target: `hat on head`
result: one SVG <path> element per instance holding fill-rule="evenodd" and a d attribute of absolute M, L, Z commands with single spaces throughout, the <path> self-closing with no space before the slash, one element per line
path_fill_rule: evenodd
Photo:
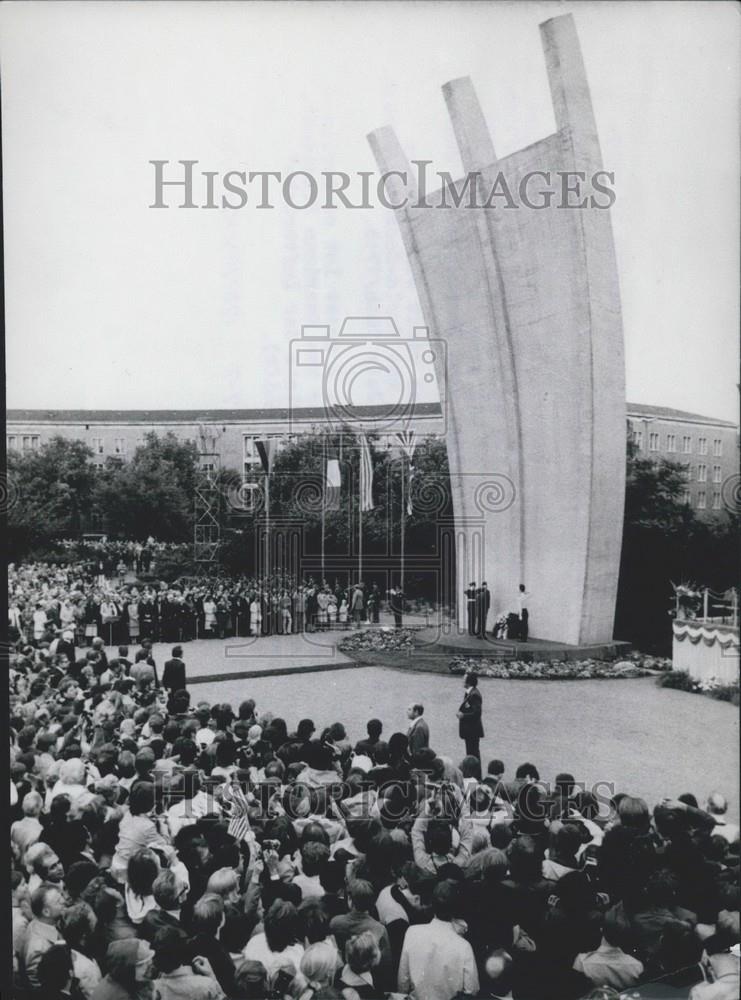
<path fill-rule="evenodd" d="M 70 631 L 65 631 L 61 634 L 63 639 L 68 641 L 72 641 L 74 637 L 72 632 Z"/>
<path fill-rule="evenodd" d="M 262 727 L 256 724 L 251 726 L 248 732 L 248 741 L 250 745 L 253 745 L 260 741 L 262 737 Z"/>
<path fill-rule="evenodd" d="M 195 739 L 196 743 L 202 748 L 210 746 L 213 742 L 215 736 L 214 731 L 206 727 L 200 729 L 196 734 Z"/>

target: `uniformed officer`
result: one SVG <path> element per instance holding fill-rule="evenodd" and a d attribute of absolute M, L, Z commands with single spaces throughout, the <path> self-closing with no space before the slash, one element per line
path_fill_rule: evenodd
<path fill-rule="evenodd" d="M 464 591 L 467 603 L 467 612 L 468 634 L 472 636 L 476 634 L 476 600 L 477 590 L 475 582 L 471 582 L 468 589 Z"/>

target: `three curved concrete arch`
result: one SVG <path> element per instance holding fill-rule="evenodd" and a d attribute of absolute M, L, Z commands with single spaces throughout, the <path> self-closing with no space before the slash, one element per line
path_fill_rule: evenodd
<path fill-rule="evenodd" d="M 573 17 L 565 14 L 545 22 L 540 29 L 558 131 L 499 161 L 470 78 L 454 80 L 442 87 L 467 177 L 455 186 L 460 195 L 468 182 L 486 193 L 474 203 L 442 208 L 420 207 L 410 167 L 392 128 L 381 128 L 368 136 L 381 172 L 399 171 L 387 181 L 387 192 L 398 204 L 406 194 L 409 203 L 395 211 L 430 335 L 447 340 L 446 382 L 447 439 L 457 543 L 456 572 L 460 626 L 465 628 L 465 603 L 461 593 L 471 580 L 488 580 L 494 614 L 515 610 L 518 584 L 526 583 L 532 631 L 540 637 L 572 644 L 600 643 L 612 638 L 621 546 L 625 482 L 625 383 L 623 336 L 617 272 L 609 210 L 603 208 L 565 209 L 553 204 L 540 209 L 481 208 L 500 174 L 513 192 L 529 171 L 584 172 L 583 192 L 589 197 L 591 178 L 603 165 L 588 85 Z"/>

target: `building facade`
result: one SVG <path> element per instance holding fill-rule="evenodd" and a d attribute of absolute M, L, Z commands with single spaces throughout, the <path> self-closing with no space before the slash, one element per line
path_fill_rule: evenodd
<path fill-rule="evenodd" d="M 95 463 L 102 467 L 109 457 L 127 461 L 144 442 L 147 432 L 162 435 L 172 431 L 179 440 L 195 442 L 206 465 L 216 455 L 219 467 L 237 470 L 247 476 L 259 469 L 260 463 L 255 444 L 257 439 L 274 437 L 283 443 L 298 435 L 321 430 L 326 421 L 323 408 L 303 408 L 289 415 L 288 409 L 200 410 L 7 410 L 6 441 L 8 450 L 27 452 L 36 450 L 56 436 L 83 441 L 93 450 Z M 739 430 L 733 423 L 665 407 L 628 403 L 626 409 L 629 432 L 640 456 L 657 461 L 667 459 L 687 466 L 685 501 L 702 516 L 721 513 L 731 491 L 726 487 L 739 473 Z M 417 404 L 410 416 L 409 428 L 421 436 L 443 436 L 443 423 L 438 403 Z M 394 434 L 384 432 L 386 408 L 369 406 L 361 410 L 355 429 L 378 434 L 380 447 L 394 447 Z"/>
<path fill-rule="evenodd" d="M 144 442 L 147 434 L 154 432 L 161 437 L 171 431 L 180 441 L 194 443 L 202 456 L 202 465 L 207 465 L 215 455 L 220 467 L 235 470 L 247 476 L 261 467 L 256 445 L 257 440 L 275 438 L 283 446 L 294 438 L 320 431 L 327 423 L 326 411 L 321 407 L 290 410 L 286 408 L 223 410 L 7 410 L 6 443 L 9 451 L 29 452 L 38 449 L 56 436 L 82 441 L 92 449 L 95 463 L 102 468 L 109 458 L 127 461 Z M 388 430 L 388 406 L 356 407 L 357 420 L 352 423 L 353 430 L 377 435 L 380 448 L 394 448 L 395 433 Z M 441 436 L 443 428 L 439 403 L 422 403 L 410 408 L 407 429 L 421 436 Z"/>
<path fill-rule="evenodd" d="M 670 408 L 639 404 L 627 404 L 627 414 L 629 433 L 640 457 L 658 462 L 663 459 L 683 465 L 686 470 L 684 501 L 701 516 L 719 515 L 732 500 L 733 484 L 738 481 L 739 467 L 739 444 L 738 427 L 733 423 Z"/>

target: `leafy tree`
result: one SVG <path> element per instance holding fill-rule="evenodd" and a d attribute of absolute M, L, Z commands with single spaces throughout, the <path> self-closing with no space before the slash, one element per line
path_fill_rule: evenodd
<path fill-rule="evenodd" d="M 195 444 L 180 441 L 171 431 L 161 437 L 152 431 L 146 436 L 144 444 L 137 448 L 130 462 L 125 464 L 110 458 L 99 475 L 96 493 L 96 505 L 109 533 L 132 539 L 145 539 L 149 534 L 162 541 L 190 541 L 193 537 L 195 488 L 198 477 L 198 451 Z"/>
<path fill-rule="evenodd" d="M 338 509 L 324 511 L 324 549 L 326 557 L 339 556 L 352 577 L 358 538 L 360 443 L 357 436 L 347 432 L 342 435 L 324 435 L 319 429 L 294 441 L 276 455 L 270 479 L 270 513 L 272 524 L 291 522 L 302 527 L 305 555 L 318 567 L 321 556 L 322 515 L 321 505 L 325 474 L 324 461 L 329 458 L 340 459 L 342 485 Z M 406 519 L 406 550 L 410 555 L 427 554 L 437 549 L 437 522 L 440 516 L 451 515 L 446 447 L 443 441 L 425 438 L 417 447 L 414 458 L 415 475 L 412 481 L 413 511 Z M 374 509 L 363 512 L 363 553 L 368 556 L 382 556 L 399 551 L 402 495 L 402 463 L 398 451 L 380 449 L 377 439 L 368 436 L 374 470 L 373 483 Z M 228 528 L 224 533 L 223 557 L 229 566 L 253 567 L 256 563 L 255 540 L 258 522 L 263 516 L 262 508 L 237 512 L 233 508 Z M 231 472 L 222 476 L 222 492 L 226 498 L 237 496 L 244 478 Z M 263 470 L 259 469 L 251 477 L 261 496 L 264 484 Z M 374 580 L 374 573 L 365 567 L 363 575 L 367 580 Z M 408 478 L 408 465 L 403 465 Z"/>
<path fill-rule="evenodd" d="M 9 502 L 8 507 L 9 551 L 11 558 L 20 558 L 34 549 L 46 546 L 77 531 L 83 518 L 91 510 L 97 477 L 92 462 L 92 452 L 83 442 L 56 436 L 37 451 L 23 454 L 11 451 L 8 455 Z"/>
<path fill-rule="evenodd" d="M 625 515 L 615 628 L 616 638 L 629 640 L 641 649 L 668 654 L 671 649 L 670 613 L 673 606 L 672 582 L 692 581 L 720 592 L 734 585 L 736 578 L 739 529 L 738 517 L 725 515 L 701 520 L 683 499 L 686 477 L 684 466 L 664 460 L 657 463 L 640 457 L 629 436 L 627 448 Z"/>

